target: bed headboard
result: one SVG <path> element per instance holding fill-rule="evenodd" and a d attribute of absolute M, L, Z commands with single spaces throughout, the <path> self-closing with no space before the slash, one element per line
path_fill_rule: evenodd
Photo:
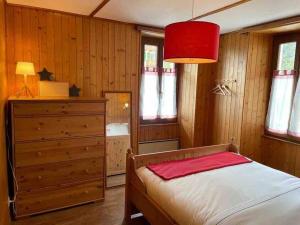
<path fill-rule="evenodd" d="M 238 149 L 235 145 L 231 144 L 223 144 L 219 145 L 216 145 L 200 147 L 184 149 L 177 150 L 164 152 L 146 154 L 138 155 L 133 155 L 132 151 L 130 148 L 128 151 L 128 157 L 132 158 L 134 162 L 135 169 L 137 169 L 141 167 L 149 165 L 151 163 L 158 163 L 168 161 L 177 160 L 196 157 L 203 156 L 215 153 L 227 151 L 232 152 L 239 153 Z"/>

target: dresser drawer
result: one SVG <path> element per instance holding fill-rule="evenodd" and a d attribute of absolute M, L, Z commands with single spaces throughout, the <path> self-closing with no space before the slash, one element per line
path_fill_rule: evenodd
<path fill-rule="evenodd" d="M 101 158 L 87 159 L 70 161 L 59 163 L 48 164 L 37 166 L 24 167 L 16 168 L 16 175 L 18 186 L 20 191 L 29 190 L 70 183 L 75 183 L 79 181 L 83 181 L 95 179 L 99 179 L 104 177 L 104 157 Z"/>
<path fill-rule="evenodd" d="M 97 102 L 75 103 L 67 102 L 53 103 L 47 102 L 49 103 L 17 103 L 13 105 L 13 112 L 15 116 L 20 116 L 43 115 L 64 115 L 85 114 L 101 114 L 105 113 L 105 103 L 101 102 Z"/>
<path fill-rule="evenodd" d="M 16 167 L 20 167 L 37 165 L 51 163 L 67 161 L 71 160 L 91 158 L 104 157 L 105 151 L 105 141 L 104 137 L 93 137 L 89 138 L 78 138 L 63 140 L 30 142 L 28 143 L 15 143 L 15 163 Z"/>
<path fill-rule="evenodd" d="M 70 116 L 48 117 L 16 117 L 14 120 L 14 133 L 16 141 L 22 141 L 45 140 L 85 136 L 103 136 L 105 127 L 104 119 L 104 115 L 93 115 L 89 116 Z"/>
<path fill-rule="evenodd" d="M 16 217 L 19 217 L 48 211 L 67 207 L 94 201 L 101 200 L 104 198 L 103 180 L 97 180 L 99 181 L 90 182 L 71 186 L 61 187 L 55 190 L 51 189 L 40 190 L 29 192 L 20 192 L 17 196 L 16 203 Z"/>

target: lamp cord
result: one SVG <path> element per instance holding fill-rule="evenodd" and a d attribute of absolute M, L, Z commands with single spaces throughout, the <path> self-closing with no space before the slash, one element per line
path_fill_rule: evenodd
<path fill-rule="evenodd" d="M 192 3 L 192 16 L 191 20 L 193 20 L 194 16 L 194 12 L 195 0 L 193 0 Z"/>

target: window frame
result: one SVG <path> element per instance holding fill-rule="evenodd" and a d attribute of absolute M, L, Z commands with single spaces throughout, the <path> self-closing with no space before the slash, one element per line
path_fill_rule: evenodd
<path fill-rule="evenodd" d="M 295 94 L 297 83 L 300 82 L 300 77 L 299 79 L 300 73 L 300 32 L 295 32 L 297 33 L 280 34 L 273 37 L 273 49 L 271 71 L 269 90 L 269 94 L 267 103 L 269 104 L 271 96 L 272 83 L 274 70 L 277 70 L 278 62 L 279 51 L 280 45 L 285 43 L 292 42 L 296 42 L 296 46 L 295 59 L 294 69 L 297 73 L 295 85 L 294 90 L 294 94 Z M 287 134 L 280 134 L 267 130 L 265 125 L 264 132 L 265 136 L 269 136 L 273 138 L 280 139 L 287 141 L 298 143 L 300 143 L 300 139 L 295 137 L 293 137 Z M 267 106 L 266 116 L 265 114 L 265 119 L 267 118 L 268 108 Z"/>
<path fill-rule="evenodd" d="M 154 45 L 158 47 L 158 51 L 157 60 L 158 60 L 157 65 L 158 68 L 163 68 L 163 54 L 164 40 L 163 38 L 146 36 L 142 36 L 141 45 L 141 75 L 143 70 L 144 64 L 144 55 L 145 45 Z M 178 70 L 178 66 L 179 65 L 175 64 L 175 68 L 176 74 L 175 73 L 176 79 L 176 104 L 177 114 L 175 118 L 169 119 L 164 119 L 158 118 L 151 120 L 144 120 L 142 117 L 140 107 L 139 110 L 140 124 L 144 125 L 153 124 L 158 124 L 177 123 L 178 121 L 178 97 L 179 87 Z M 158 70 L 159 88 L 159 94 L 161 94 L 162 78 L 162 70 L 160 69 Z M 140 88 L 141 86 L 141 78 L 140 80 Z M 160 103 L 159 101 L 159 105 L 160 107 Z"/>

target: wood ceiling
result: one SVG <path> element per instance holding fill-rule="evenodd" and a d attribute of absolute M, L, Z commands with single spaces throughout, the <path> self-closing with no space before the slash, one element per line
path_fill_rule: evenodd
<path fill-rule="evenodd" d="M 220 24 L 222 33 L 226 33 L 259 24 L 288 17 L 300 15 L 300 0 L 289 0 L 287 5 L 285 1 L 279 0 L 188 0 L 184 1 L 180 0 L 172 0 L 172 4 L 167 0 L 83 0 L 6 0 L 10 4 L 15 4 L 61 11 L 83 15 L 120 21 L 130 23 L 145 25 L 156 27 L 163 27 L 170 23 L 188 20 L 203 20 Z"/>

